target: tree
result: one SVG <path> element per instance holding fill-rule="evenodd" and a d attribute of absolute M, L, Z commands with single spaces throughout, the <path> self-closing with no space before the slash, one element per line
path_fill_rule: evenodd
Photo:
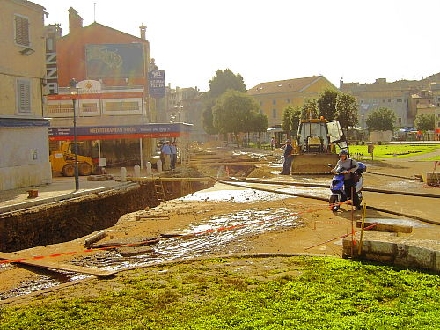
<path fill-rule="evenodd" d="M 218 130 L 213 126 L 213 118 L 212 107 L 213 106 L 210 105 L 206 106 L 202 113 L 202 122 L 203 128 L 206 133 L 210 135 L 213 135 L 218 134 Z"/>
<path fill-rule="evenodd" d="M 333 121 L 335 118 L 337 113 L 336 112 L 336 103 L 339 92 L 335 90 L 326 89 L 323 93 L 321 93 L 317 101 L 318 108 L 319 112 L 319 116 L 324 116 L 325 119 L 329 121 Z"/>
<path fill-rule="evenodd" d="M 238 137 L 239 133 L 248 131 L 247 127 L 254 116 L 258 113 L 259 107 L 258 103 L 253 98 L 242 92 L 228 90 L 218 98 L 215 105 L 212 109 L 213 117 L 213 125 L 221 134 L 233 133 L 236 141 L 238 142 Z"/>
<path fill-rule="evenodd" d="M 209 94 L 210 98 L 215 99 L 217 98 L 229 89 L 242 92 L 246 92 L 246 85 L 244 84 L 243 77 L 239 74 L 235 75 L 230 69 L 225 69 L 224 71 L 220 70 L 216 70 L 216 76 L 212 78 L 209 82 Z"/>
<path fill-rule="evenodd" d="M 393 111 L 385 107 L 382 107 L 376 110 L 375 110 L 369 114 L 366 120 L 366 125 L 370 131 L 382 131 L 393 130 L 393 125 L 396 120 L 396 116 Z"/>
<path fill-rule="evenodd" d="M 257 113 L 251 112 L 251 116 L 247 130 L 248 136 L 248 140 L 249 138 L 249 133 L 252 132 L 258 132 L 258 143 L 259 143 L 258 147 L 260 147 L 260 142 L 261 132 L 263 132 L 267 131 L 268 125 L 268 119 L 266 115 L 261 113 Z"/>
<path fill-rule="evenodd" d="M 217 70 L 215 75 L 209 82 L 210 89 L 207 94 L 206 101 L 206 107 L 202 114 L 203 118 L 203 127 L 206 133 L 210 134 L 210 135 L 219 133 L 213 122 L 213 106 L 215 105 L 216 99 L 228 90 L 234 90 L 242 92 L 246 92 L 246 85 L 244 84 L 242 76 L 238 74 L 234 75 L 230 68 L 225 70 Z"/>
<path fill-rule="evenodd" d="M 289 137 L 296 133 L 299 125 L 299 123 L 301 116 L 301 108 L 297 107 L 287 106 L 283 111 L 282 127 L 283 131 L 287 132 L 287 134 Z"/>
<path fill-rule="evenodd" d="M 420 114 L 416 116 L 414 120 L 414 125 L 417 130 L 426 131 L 431 130 L 435 130 L 436 127 L 435 122 L 435 115 L 433 114 Z"/>
<path fill-rule="evenodd" d="M 335 119 L 339 121 L 341 125 L 341 128 L 343 128 L 347 131 L 349 127 L 353 127 L 358 124 L 357 113 L 358 113 L 357 102 L 355 97 L 345 93 L 338 93 L 336 100 L 336 106 L 335 104 L 336 113 L 336 117 Z"/>
<path fill-rule="evenodd" d="M 317 100 L 315 99 L 306 99 L 301 109 L 301 119 L 305 119 L 318 118 L 318 107 Z"/>

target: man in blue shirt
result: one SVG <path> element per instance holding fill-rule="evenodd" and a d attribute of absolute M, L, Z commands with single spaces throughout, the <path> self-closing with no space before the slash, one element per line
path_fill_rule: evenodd
<path fill-rule="evenodd" d="M 164 157 L 164 162 L 163 169 L 164 171 L 168 171 L 171 170 L 171 154 L 172 154 L 170 145 L 169 141 L 165 141 L 161 149 L 161 151 Z"/>
<path fill-rule="evenodd" d="M 283 167 L 282 172 L 279 174 L 286 175 L 290 175 L 290 173 L 291 165 L 293 157 L 292 154 L 293 148 L 290 140 L 287 140 L 285 145 L 283 147 L 284 151 L 283 156 L 284 156 Z"/>

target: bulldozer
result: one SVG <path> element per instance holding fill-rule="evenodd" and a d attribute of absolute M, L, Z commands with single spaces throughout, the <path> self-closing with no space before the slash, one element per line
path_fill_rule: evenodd
<path fill-rule="evenodd" d="M 71 150 L 71 142 L 62 142 L 59 150 L 51 151 L 49 158 L 53 172 L 58 172 L 67 177 L 73 177 L 75 174 L 75 154 Z M 87 176 L 92 174 L 93 170 L 93 161 L 91 157 L 77 155 L 78 169 L 78 174 L 82 176 Z"/>
<path fill-rule="evenodd" d="M 315 119 L 309 119 L 301 120 L 299 124 L 296 139 L 293 144 L 293 159 L 291 169 L 291 174 L 325 174 L 330 173 L 331 169 L 335 166 L 339 158 L 336 152 L 336 145 L 341 149 L 348 149 L 347 141 L 338 121 L 327 122 L 323 117 Z"/>

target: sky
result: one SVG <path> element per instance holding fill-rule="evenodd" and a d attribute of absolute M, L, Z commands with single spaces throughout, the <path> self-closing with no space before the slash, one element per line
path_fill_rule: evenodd
<path fill-rule="evenodd" d="M 437 17 L 440 10 L 440 1 L 436 0 L 315 0 L 150 0 L 30 0 L 46 8 L 49 15 L 45 20 L 45 24 L 61 24 L 64 35 L 69 33 L 68 9 L 72 6 L 84 20 L 82 25 L 87 26 L 95 22 L 140 37 L 140 25 L 147 25 L 146 38 L 150 41 L 151 49 L 150 54 L 160 69 L 166 71 L 166 83 L 173 87 L 197 87 L 202 91 L 209 91 L 209 80 L 216 76 L 216 71 L 228 69 L 242 76 L 248 90 L 260 83 L 322 75 L 338 88 L 341 78 L 344 82 L 373 83 L 378 78 L 385 78 L 389 82 L 405 79 L 418 80 L 440 72 L 440 56 L 439 28 Z"/>

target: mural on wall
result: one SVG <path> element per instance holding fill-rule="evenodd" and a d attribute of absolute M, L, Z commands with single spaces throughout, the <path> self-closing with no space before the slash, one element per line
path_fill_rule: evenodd
<path fill-rule="evenodd" d="M 142 43 L 131 43 L 129 44 L 91 44 L 85 46 L 86 71 L 87 75 L 90 79 L 109 78 L 113 78 L 144 77 L 144 49 Z"/>

